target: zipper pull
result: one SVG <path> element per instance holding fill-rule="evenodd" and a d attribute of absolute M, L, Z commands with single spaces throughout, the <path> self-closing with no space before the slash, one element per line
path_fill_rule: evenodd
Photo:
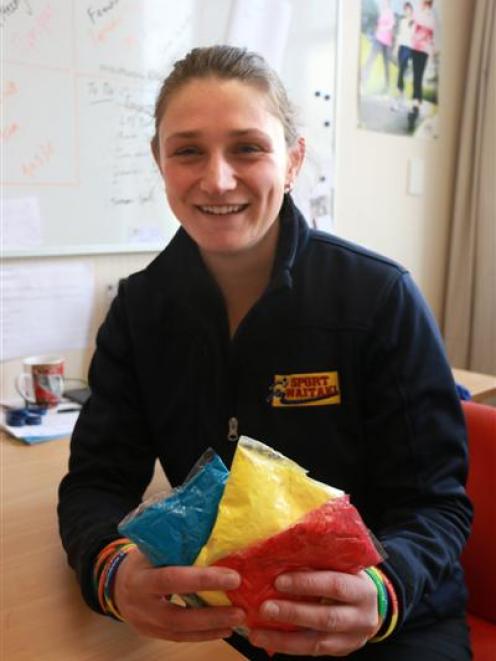
<path fill-rule="evenodd" d="M 235 416 L 228 419 L 228 429 L 227 440 L 231 442 L 235 442 L 239 440 L 238 427 L 238 420 Z"/>

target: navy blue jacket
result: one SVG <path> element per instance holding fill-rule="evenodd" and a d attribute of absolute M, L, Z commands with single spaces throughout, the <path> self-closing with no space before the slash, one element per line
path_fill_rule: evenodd
<path fill-rule="evenodd" d="M 228 438 L 228 420 L 235 417 L 239 433 L 263 441 L 309 469 L 310 476 L 346 491 L 388 553 L 384 567 L 396 586 L 401 606 L 402 626 L 417 626 L 440 617 L 463 612 L 466 597 L 459 556 L 470 529 L 471 509 L 464 491 L 467 467 L 467 450 L 463 415 L 435 321 L 407 272 L 393 262 L 333 236 L 310 229 L 287 195 L 281 213 L 281 229 L 272 280 L 266 292 L 246 316 L 231 341 L 222 295 L 205 268 L 196 246 L 182 228 L 163 252 L 145 270 L 129 277 L 122 286 L 98 335 L 97 348 L 90 370 L 91 396 L 79 418 L 71 443 L 70 471 L 60 486 L 59 516 L 62 539 L 90 607 L 99 610 L 91 585 L 92 563 L 99 549 L 117 536 L 116 525 L 125 514 L 139 503 L 158 457 L 173 487 L 182 482 L 199 455 L 211 445 L 229 466 L 236 444 Z"/>

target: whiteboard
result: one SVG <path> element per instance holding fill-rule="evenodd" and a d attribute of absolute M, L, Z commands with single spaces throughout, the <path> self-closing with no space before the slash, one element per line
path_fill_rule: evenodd
<path fill-rule="evenodd" d="M 1 103 L 2 189 L 1 212 L 3 256 L 7 257 L 148 251 L 161 251 L 179 226 L 166 202 L 163 184 L 148 147 L 154 131 L 153 108 L 157 90 L 174 63 L 193 47 L 228 41 L 235 11 L 239 13 L 241 0 L 82 0 L 8 0 L 0 5 L 0 30 L 3 41 Z M 292 84 L 298 88 L 301 70 L 311 65 L 316 51 L 310 41 L 298 43 L 302 62 Z M 308 0 L 306 11 L 313 5 L 321 11 L 327 0 Z M 269 9 L 271 0 L 256 0 L 263 17 L 264 1 Z M 288 0 L 273 0 L 291 5 L 299 4 Z M 291 71 L 285 82 L 292 88 Z M 318 22 L 322 30 L 322 14 Z"/>

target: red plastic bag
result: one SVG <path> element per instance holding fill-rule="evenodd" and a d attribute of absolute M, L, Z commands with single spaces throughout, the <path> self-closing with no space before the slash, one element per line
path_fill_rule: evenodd
<path fill-rule="evenodd" d="M 280 593 L 274 587 L 275 578 L 284 572 L 300 570 L 333 570 L 355 574 L 364 568 L 381 562 L 382 558 L 357 510 L 349 501 L 348 495 L 331 500 L 310 512 L 294 525 L 275 535 L 229 555 L 213 564 L 231 568 L 241 573 L 242 579 L 240 587 L 227 593 L 232 603 L 246 610 L 248 628 L 263 628 L 290 631 L 297 627 L 266 621 L 259 614 L 259 607 L 267 599 L 275 598 L 305 601 L 318 601 L 318 598 L 303 598 Z"/>

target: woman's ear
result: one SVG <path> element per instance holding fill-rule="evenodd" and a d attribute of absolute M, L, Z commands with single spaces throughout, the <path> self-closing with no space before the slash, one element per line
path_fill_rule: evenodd
<path fill-rule="evenodd" d="M 293 146 L 291 146 L 288 151 L 288 168 L 287 172 L 286 183 L 293 185 L 304 161 L 306 148 L 304 137 L 299 137 Z"/>
<path fill-rule="evenodd" d="M 157 134 L 155 134 L 150 143 L 151 150 L 153 155 L 153 157 L 160 172 L 161 172 L 160 159 L 160 153 L 159 142 Z"/>

